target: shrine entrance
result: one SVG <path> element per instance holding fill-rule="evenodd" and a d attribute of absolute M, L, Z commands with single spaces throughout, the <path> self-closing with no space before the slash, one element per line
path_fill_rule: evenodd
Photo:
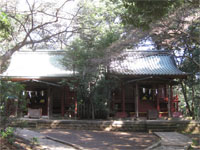
<path fill-rule="evenodd" d="M 27 106 L 28 109 L 41 109 L 42 116 L 47 116 L 48 114 L 48 86 L 44 84 L 30 81 L 23 82 L 25 83 L 25 91 Z"/>

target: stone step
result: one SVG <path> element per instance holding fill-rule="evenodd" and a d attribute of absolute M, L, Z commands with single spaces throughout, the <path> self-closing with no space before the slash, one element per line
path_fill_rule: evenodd
<path fill-rule="evenodd" d="M 37 123 L 35 122 L 28 122 L 27 125 L 28 128 L 36 128 L 37 127 Z"/>
<path fill-rule="evenodd" d="M 28 127 L 33 128 L 50 128 L 55 129 L 59 128 L 66 129 L 70 129 L 91 130 L 96 130 L 117 131 L 125 131 L 140 132 L 157 131 L 183 131 L 187 131 L 187 132 L 191 130 L 194 133 L 199 133 L 199 123 L 197 122 L 186 121 L 168 120 L 147 120 L 143 121 L 125 120 L 115 120 L 113 121 L 109 120 L 103 121 L 99 120 L 95 121 L 87 120 L 60 120 L 40 119 L 26 119 L 27 123 L 28 123 Z"/>
<path fill-rule="evenodd" d="M 165 147 L 168 147 L 170 150 L 174 148 L 174 150 L 178 149 L 179 150 L 184 150 L 188 148 L 192 143 L 192 140 L 186 136 L 181 134 L 177 132 L 154 132 L 155 134 L 161 138 L 161 145 Z"/>
<path fill-rule="evenodd" d="M 15 136 L 24 140 L 25 141 L 29 142 L 31 144 L 34 138 L 37 139 L 38 144 L 43 148 L 41 149 L 50 150 L 77 150 L 77 148 L 75 148 L 70 145 L 61 143 L 57 141 L 46 138 L 44 135 L 37 132 L 26 129 L 23 129 L 17 128 L 15 132 L 14 133 Z"/>
<path fill-rule="evenodd" d="M 172 130 L 177 130 L 177 127 L 147 127 L 147 129 L 159 129 L 163 130 L 167 129 Z"/>
<path fill-rule="evenodd" d="M 169 129 L 149 129 L 146 131 L 151 132 L 173 132 L 177 130 Z"/>

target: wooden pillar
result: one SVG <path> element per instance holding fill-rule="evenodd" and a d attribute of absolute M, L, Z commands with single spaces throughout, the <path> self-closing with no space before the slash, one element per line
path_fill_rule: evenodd
<path fill-rule="evenodd" d="M 138 106 L 139 98 L 139 91 L 138 84 L 136 81 L 136 85 L 135 88 L 136 86 L 135 91 L 135 113 L 137 115 L 135 115 L 137 119 L 139 116 L 139 110 Z"/>
<path fill-rule="evenodd" d="M 65 101 L 64 103 L 65 99 L 65 87 L 62 87 L 61 90 L 61 113 L 62 117 L 64 117 L 65 111 Z"/>
<path fill-rule="evenodd" d="M 125 87 L 126 86 L 122 85 L 122 112 L 125 113 Z"/>
<path fill-rule="evenodd" d="M 48 113 L 47 111 L 48 115 L 48 117 L 49 119 L 52 115 L 52 98 L 51 93 L 52 91 L 50 87 L 48 87 L 48 109 L 47 107 Z"/>
<path fill-rule="evenodd" d="M 158 91 L 157 89 L 157 94 L 156 98 L 157 102 L 157 106 L 158 116 L 161 117 L 160 114 L 160 106 L 159 93 L 158 94 L 159 90 Z M 155 93 L 153 94 L 156 94 L 156 91 L 154 91 Z M 158 87 L 156 88 L 158 89 Z"/>
<path fill-rule="evenodd" d="M 178 95 L 176 95 L 176 112 L 180 111 L 179 110 L 179 108 L 178 103 L 179 103 L 178 99 Z"/>
<path fill-rule="evenodd" d="M 173 101 L 173 88 L 171 84 L 170 87 L 170 99 L 171 99 L 170 103 L 171 111 L 171 116 L 172 114 L 175 110 L 175 107 Z"/>
<path fill-rule="evenodd" d="M 171 85 L 169 85 L 168 90 L 168 116 L 170 119 L 171 115 Z"/>
<path fill-rule="evenodd" d="M 74 109 L 75 114 L 75 118 L 77 118 L 78 111 L 77 113 L 78 109 L 77 102 L 77 92 L 75 90 L 74 94 L 75 104 L 75 111 Z"/>
<path fill-rule="evenodd" d="M 116 102 L 115 98 L 116 100 L 115 95 L 115 90 L 112 94 L 111 109 L 113 111 L 115 111 L 115 103 Z"/>

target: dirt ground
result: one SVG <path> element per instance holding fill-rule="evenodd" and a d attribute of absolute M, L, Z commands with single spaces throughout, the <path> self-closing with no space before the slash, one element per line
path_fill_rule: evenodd
<path fill-rule="evenodd" d="M 74 144 L 84 149 L 93 150 L 139 150 L 143 150 L 154 143 L 158 141 L 158 139 L 155 135 L 146 133 L 132 132 L 113 132 L 99 131 L 83 130 L 79 130 L 59 129 L 45 129 L 43 130 L 39 130 L 39 132 L 52 137 L 55 138 L 65 141 L 69 143 Z"/>
<path fill-rule="evenodd" d="M 150 135 L 146 133 L 122 132 L 111 132 L 111 133 L 99 131 L 89 131 L 67 130 L 57 130 L 53 129 L 55 130 L 40 130 L 40 132 L 53 137 L 73 143 L 91 150 L 97 150 L 101 149 L 110 150 L 122 150 L 120 149 L 127 150 L 132 149 L 136 150 L 145 149 L 145 147 L 149 146 L 155 142 L 156 142 L 157 138 L 150 134 Z M 20 139 L 16 139 L 14 143 L 14 146 L 13 144 L 9 144 L 6 140 L 2 140 L 0 137 L 0 150 L 41 150 L 41 147 L 37 146 L 32 147 L 29 142 L 27 143 Z M 193 142 L 192 146 L 189 150 L 199 150 L 200 148 L 200 135 L 198 134 L 184 134 L 189 137 L 193 140 Z"/>
<path fill-rule="evenodd" d="M 4 140 L 0 138 L 0 150 L 15 150 L 18 149 L 14 146 L 8 143 Z"/>
<path fill-rule="evenodd" d="M 41 147 L 35 145 L 35 146 L 32 145 L 23 141 L 23 140 L 17 138 L 15 139 L 13 144 L 8 143 L 6 140 L 0 138 L 0 150 L 42 150 Z"/>

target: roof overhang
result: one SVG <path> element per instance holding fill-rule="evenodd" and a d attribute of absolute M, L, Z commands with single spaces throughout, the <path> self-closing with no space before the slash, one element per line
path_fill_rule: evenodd
<path fill-rule="evenodd" d="M 186 74 L 178 75 L 163 75 L 147 74 L 130 74 L 114 73 L 112 72 L 111 74 L 120 77 L 118 78 L 127 79 L 131 79 L 144 78 L 148 78 L 150 77 L 164 79 L 187 79 L 187 77 L 191 74 L 184 73 Z"/>
<path fill-rule="evenodd" d="M 56 81 L 54 82 L 60 81 L 66 79 L 72 79 L 76 76 L 58 76 L 60 77 L 56 76 L 2 76 L 1 74 L 0 78 L 3 80 L 7 80 L 16 82 L 20 81 L 18 82 L 22 81 L 33 80 L 50 81 L 54 81 L 52 82 Z"/>
<path fill-rule="evenodd" d="M 62 79 L 63 78 L 69 78 L 75 75 L 76 73 L 75 71 L 68 68 L 62 64 L 62 59 L 63 59 L 66 52 L 64 51 L 21 51 L 14 53 L 11 58 L 11 61 L 7 69 L 1 76 L 3 78 L 8 78 L 12 80 L 17 80 L 38 79 L 48 79 L 50 80 L 56 78 Z"/>

